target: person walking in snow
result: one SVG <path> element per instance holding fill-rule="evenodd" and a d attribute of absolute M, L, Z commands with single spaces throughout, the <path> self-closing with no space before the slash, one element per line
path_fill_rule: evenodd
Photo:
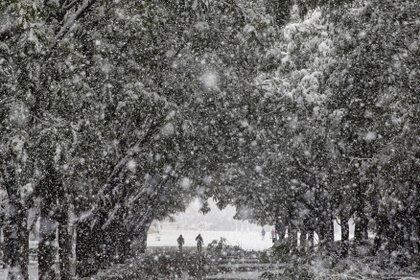
<path fill-rule="evenodd" d="M 262 238 L 262 240 L 264 240 L 266 232 L 264 228 L 263 227 L 261 232 Z"/>
<path fill-rule="evenodd" d="M 200 233 L 195 239 L 197 243 L 197 250 L 200 254 L 201 253 L 203 244 L 203 239 Z"/>
<path fill-rule="evenodd" d="M 181 251 L 182 253 L 183 244 L 184 246 L 185 241 L 182 235 L 180 235 L 177 240 L 178 245 L 180 253 Z"/>

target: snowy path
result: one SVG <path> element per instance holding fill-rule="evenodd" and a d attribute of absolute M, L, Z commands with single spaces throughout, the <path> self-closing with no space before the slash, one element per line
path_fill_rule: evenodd
<path fill-rule="evenodd" d="M 215 274 L 217 275 L 208 275 L 205 279 L 257 279 L 266 272 L 275 273 L 281 273 L 285 265 L 280 263 L 260 263 L 258 259 L 255 255 L 249 255 L 244 258 L 238 258 L 232 257 L 226 260 L 226 262 L 217 265 L 218 271 L 226 271 Z"/>
<path fill-rule="evenodd" d="M 259 277 L 266 271 L 248 271 L 246 272 L 235 272 L 222 274 L 211 276 L 206 277 L 205 279 L 221 279 L 225 280 L 232 279 L 241 279 L 246 280 L 255 279 L 259 279 Z M 275 273 L 277 272 L 279 272 L 281 271 L 271 270 L 269 271 Z"/>

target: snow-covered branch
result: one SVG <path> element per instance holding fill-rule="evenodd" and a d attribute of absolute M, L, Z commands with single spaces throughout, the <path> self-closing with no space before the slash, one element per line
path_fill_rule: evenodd
<path fill-rule="evenodd" d="M 69 17 L 64 23 L 61 27 L 60 29 L 55 36 L 55 39 L 53 45 L 52 44 L 52 49 L 54 49 L 61 39 L 68 33 L 78 20 L 82 18 L 86 13 L 97 1 L 98 0 L 85 0 L 80 6 L 75 13 L 70 16 Z"/>

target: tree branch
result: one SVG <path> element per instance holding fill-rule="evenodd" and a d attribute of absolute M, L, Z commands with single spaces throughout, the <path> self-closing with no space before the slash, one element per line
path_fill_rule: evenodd
<path fill-rule="evenodd" d="M 74 14 L 70 16 L 68 20 L 65 22 L 57 33 L 55 37 L 55 39 L 51 49 L 54 49 L 62 38 L 68 33 L 76 22 L 83 17 L 86 13 L 97 1 L 98 0 L 85 0 L 80 6 Z"/>

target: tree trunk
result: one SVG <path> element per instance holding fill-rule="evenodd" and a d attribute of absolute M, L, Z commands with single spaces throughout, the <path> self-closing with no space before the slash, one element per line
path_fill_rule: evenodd
<path fill-rule="evenodd" d="M 354 238 L 356 243 L 359 245 L 364 238 L 365 232 L 365 222 L 364 213 L 360 212 L 361 211 L 356 211 L 355 224 L 355 229 Z"/>
<path fill-rule="evenodd" d="M 275 224 L 275 229 L 278 235 L 279 240 L 283 240 L 285 239 L 286 231 L 286 225 L 281 220 L 277 220 Z"/>
<path fill-rule="evenodd" d="M 6 266 L 8 269 L 8 280 L 29 280 L 28 269 L 29 256 L 28 253 L 29 241 L 26 226 L 26 211 L 21 206 L 17 205 L 13 206 L 9 204 L 8 211 L 9 211 L 7 221 L 4 230 L 4 236 L 5 248 L 4 257 Z M 10 203 L 10 197 L 8 202 Z"/>
<path fill-rule="evenodd" d="M 301 252 L 305 252 L 307 247 L 307 233 L 306 229 L 302 228 L 300 231 L 300 239 L 299 241 L 300 245 L 299 243 L 300 250 Z"/>
<path fill-rule="evenodd" d="M 320 224 L 317 232 L 318 236 L 318 248 L 321 249 L 325 249 L 326 239 L 326 231 L 325 227 L 324 222 L 320 222 Z"/>
<path fill-rule="evenodd" d="M 314 232 L 313 230 L 309 230 L 308 235 L 308 250 L 311 250 L 309 251 L 313 250 L 314 246 Z"/>
<path fill-rule="evenodd" d="M 9 165 L 6 167 L 5 180 L 5 185 L 8 196 L 8 204 L 6 216 L 6 224 L 4 229 L 5 245 L 5 262 L 9 272 L 7 280 L 25 280 L 29 279 L 28 271 L 29 253 L 28 246 L 29 248 L 29 236 L 27 228 L 27 210 L 21 199 L 18 189 L 18 182 L 15 171 L 13 166 Z"/>
<path fill-rule="evenodd" d="M 326 245 L 327 253 L 331 253 L 333 251 L 334 247 L 334 221 L 332 216 L 330 215 L 327 220 L 326 223 L 327 228 L 326 229 Z"/>
<path fill-rule="evenodd" d="M 58 221 L 57 220 L 57 213 L 55 213 L 57 205 L 58 190 L 62 189 L 62 184 L 53 168 L 51 167 L 47 175 L 41 190 L 40 191 L 40 196 L 41 200 L 40 207 L 40 237 L 38 248 L 38 274 L 40 280 L 55 280 L 57 277 L 55 268 L 56 250 L 55 245 Z"/>
<path fill-rule="evenodd" d="M 120 257 L 119 253 L 121 245 L 120 245 L 123 240 L 125 234 L 124 232 L 125 230 L 122 225 L 117 222 L 115 222 L 106 228 L 106 233 L 103 240 L 104 242 L 104 248 L 100 259 L 101 267 L 105 267 L 113 264 L 114 263 L 121 263 Z"/>
<path fill-rule="evenodd" d="M 384 220 L 380 215 L 377 219 L 376 234 L 374 240 L 373 253 L 375 254 L 381 249 L 383 242 L 384 227 L 385 225 L 383 220 Z"/>
<path fill-rule="evenodd" d="M 349 242 L 349 220 L 348 216 L 342 213 L 341 213 L 340 217 L 341 231 L 341 257 L 345 258 L 346 257 L 348 256 Z"/>
<path fill-rule="evenodd" d="M 27 212 L 26 209 L 24 214 L 23 212 L 23 217 L 20 219 L 23 221 L 21 229 L 20 243 L 21 249 L 21 264 L 23 269 L 24 275 L 24 279 L 28 280 L 29 278 L 29 273 L 28 269 L 29 265 L 29 230 L 27 227 Z"/>
<path fill-rule="evenodd" d="M 364 240 L 367 239 L 367 232 L 368 220 L 364 211 L 365 204 L 364 200 L 364 196 L 362 192 L 359 189 L 358 196 L 359 198 L 356 206 L 355 213 L 355 227 L 354 240 L 356 245 L 361 243 L 363 239 Z"/>
<path fill-rule="evenodd" d="M 332 215 L 325 215 L 319 225 L 319 247 L 321 250 L 325 250 L 327 254 L 331 253 L 333 247 L 334 237 L 334 231 L 333 220 L 331 216 Z"/>
<path fill-rule="evenodd" d="M 76 248 L 75 252 L 76 256 L 76 275 L 80 277 L 87 277 L 91 275 L 90 260 L 89 262 L 90 256 L 94 253 L 92 249 L 93 244 L 90 241 L 90 226 L 88 221 L 82 221 L 77 224 L 75 229 L 76 233 Z"/>
<path fill-rule="evenodd" d="M 87 220 L 78 223 L 76 229 L 76 274 L 80 277 L 88 277 L 95 273 L 99 270 L 99 266 L 98 255 L 102 255 L 103 240 L 102 235 L 100 231 L 100 225 L 96 225 L 91 229 L 91 220 Z"/>
<path fill-rule="evenodd" d="M 56 280 L 56 272 L 54 268 L 55 260 L 55 252 L 56 254 L 55 245 L 56 232 L 57 226 L 57 222 L 46 212 L 45 208 L 49 207 L 41 207 L 40 232 L 40 239 L 38 249 L 38 264 L 39 280 Z"/>
<path fill-rule="evenodd" d="M 59 272 L 61 280 L 71 280 L 71 255 L 72 241 L 72 237 L 69 233 L 69 207 L 68 198 L 65 192 L 59 194 L 59 200 L 60 210 L 58 217 L 58 242 L 59 250 L 58 248 L 59 256 Z"/>
<path fill-rule="evenodd" d="M 298 247 L 297 228 L 292 221 L 291 223 L 290 221 L 289 228 L 289 237 L 290 251 L 291 253 L 295 253 L 297 251 Z"/>
<path fill-rule="evenodd" d="M 413 241 L 415 244 L 416 252 L 419 256 L 420 254 L 420 211 L 416 211 L 419 213 L 416 216 L 416 223 L 413 229 L 415 237 L 414 241 Z"/>
<path fill-rule="evenodd" d="M 139 249 L 139 253 L 144 253 L 146 252 L 147 244 L 147 234 L 148 228 L 143 228 L 141 232 L 138 237 L 139 239 L 140 248 Z"/>
<path fill-rule="evenodd" d="M 120 253 L 122 262 L 124 262 L 129 259 L 129 258 L 133 256 L 131 246 L 132 242 L 132 238 L 127 233 L 127 237 L 121 244 L 121 251 Z"/>

